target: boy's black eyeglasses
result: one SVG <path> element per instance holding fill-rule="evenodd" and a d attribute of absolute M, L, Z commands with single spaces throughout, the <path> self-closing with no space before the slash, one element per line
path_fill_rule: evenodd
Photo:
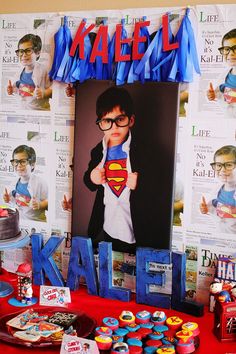
<path fill-rule="evenodd" d="M 210 164 L 213 170 L 218 171 L 220 171 L 224 166 L 224 169 L 228 171 L 232 171 L 236 166 L 236 161 L 230 161 L 228 162 L 223 163 L 215 162 Z"/>
<path fill-rule="evenodd" d="M 230 52 L 231 50 L 235 55 L 236 53 L 236 45 L 232 46 L 224 46 L 217 49 L 219 50 L 221 55 L 228 55 Z"/>
<path fill-rule="evenodd" d="M 32 54 L 34 52 L 34 48 L 32 47 L 28 47 L 30 48 L 22 49 L 17 49 L 15 52 L 18 57 L 24 56 L 22 55 L 24 54 L 28 55 L 27 56 Z"/>
<path fill-rule="evenodd" d="M 115 123 L 117 127 L 125 127 L 129 125 L 130 119 L 128 116 L 121 114 L 123 115 L 119 115 L 113 119 L 114 118 L 107 118 L 97 119 L 96 123 L 102 131 L 110 130 L 112 128 L 113 124 L 114 123 Z"/>
<path fill-rule="evenodd" d="M 17 167 L 18 165 L 18 164 L 23 167 L 24 167 L 28 164 L 29 160 L 30 159 L 24 159 L 16 160 L 18 159 L 14 159 L 10 160 L 10 161 L 13 167 Z"/>

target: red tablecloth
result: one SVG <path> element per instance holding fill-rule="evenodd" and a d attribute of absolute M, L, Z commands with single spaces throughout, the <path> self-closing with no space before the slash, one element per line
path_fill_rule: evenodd
<path fill-rule="evenodd" d="M 101 298 L 98 296 L 87 295 L 87 288 L 81 287 L 78 291 L 71 291 L 72 303 L 68 305 L 68 309 L 77 310 L 81 310 L 97 320 L 98 325 L 101 325 L 102 319 L 107 316 L 118 317 L 123 310 L 130 310 L 135 314 L 139 311 L 146 309 L 151 312 L 157 311 L 157 308 L 140 304 L 136 304 L 135 299 L 129 302 L 124 302 Z M 191 321 L 198 322 L 200 329 L 200 346 L 196 352 L 196 353 L 201 354 L 215 353 L 216 354 L 236 354 L 236 342 L 219 342 L 212 332 L 214 316 L 205 309 L 205 313 L 203 317 L 195 317 L 172 310 L 160 309 L 159 307 L 158 310 L 162 310 L 166 312 L 167 317 L 176 315 L 182 318 L 184 322 Z M 24 346 L 16 346 L 0 341 L 0 353 L 15 354 L 25 354 L 32 353 L 36 354 L 41 353 L 47 354 L 52 353 L 60 353 L 60 347 L 52 348 L 46 347 L 48 348 L 31 349 Z M 9 296 L 4 298 L 0 298 L 0 316 L 13 312 L 22 311 L 27 308 L 14 307 L 8 304 L 8 299 L 15 296 L 14 293 Z M 16 276 L 6 277 L 6 274 L 1 274 L 0 280 L 5 281 L 7 280 L 15 287 L 17 283 Z M 39 287 L 34 286 L 34 296 L 39 296 Z M 36 307 L 40 307 L 37 303 Z"/>

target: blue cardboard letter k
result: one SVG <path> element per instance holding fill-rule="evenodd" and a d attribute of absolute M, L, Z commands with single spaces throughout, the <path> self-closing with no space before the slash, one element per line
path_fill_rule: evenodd
<path fill-rule="evenodd" d="M 43 285 L 45 281 L 45 273 L 46 273 L 52 285 L 57 286 L 64 286 L 64 281 L 62 276 L 52 256 L 56 249 L 57 249 L 64 239 L 64 236 L 51 236 L 49 240 L 48 240 L 43 248 L 43 234 L 33 234 L 31 238 L 32 248 L 32 254 L 33 274 L 34 284 L 39 285 Z"/>

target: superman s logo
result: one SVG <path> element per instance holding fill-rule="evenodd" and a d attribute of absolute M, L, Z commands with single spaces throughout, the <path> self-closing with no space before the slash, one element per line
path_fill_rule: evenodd
<path fill-rule="evenodd" d="M 112 160 L 106 161 L 105 165 L 104 165 L 106 176 L 107 182 L 110 188 L 114 194 L 118 197 L 120 196 L 126 185 L 127 179 L 128 174 L 126 168 L 126 159 L 121 159 L 117 160 Z"/>

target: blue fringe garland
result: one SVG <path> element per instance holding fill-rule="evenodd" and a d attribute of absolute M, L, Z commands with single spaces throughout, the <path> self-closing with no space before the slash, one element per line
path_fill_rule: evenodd
<path fill-rule="evenodd" d="M 189 17 L 190 8 L 187 8 L 179 29 L 175 36 L 172 33 L 170 26 L 170 19 L 168 22 L 169 44 L 179 42 L 178 48 L 170 51 L 163 51 L 163 30 L 162 25 L 156 32 L 150 35 L 147 27 L 140 27 L 140 36 L 146 37 L 146 42 L 139 44 L 139 53 L 143 54 L 141 60 L 135 60 L 115 62 L 115 49 L 116 31 L 110 41 L 109 34 L 107 39 L 108 47 L 108 63 L 102 63 L 102 58 L 97 56 L 94 63 L 89 62 L 94 40 L 96 33 L 89 33 L 84 40 L 84 47 L 85 57 L 83 60 L 79 58 L 78 47 L 73 58 L 69 55 L 72 39 L 67 17 L 65 15 L 63 22 L 54 37 L 55 46 L 53 63 L 49 75 L 50 79 L 67 83 L 82 82 L 89 79 L 104 80 L 113 80 L 118 85 L 139 81 L 143 83 L 146 81 L 156 81 L 193 82 L 193 72 L 200 74 L 200 70 L 197 53 L 194 34 Z M 124 42 L 121 46 L 121 55 L 131 55 L 132 51 L 132 45 Z M 127 32 L 125 28 L 125 20 L 120 21 L 122 26 L 121 37 L 122 40 L 127 38 Z M 99 51 L 102 47 L 102 39 L 99 40 L 98 47 Z M 142 21 L 146 21 L 145 16 Z"/>

